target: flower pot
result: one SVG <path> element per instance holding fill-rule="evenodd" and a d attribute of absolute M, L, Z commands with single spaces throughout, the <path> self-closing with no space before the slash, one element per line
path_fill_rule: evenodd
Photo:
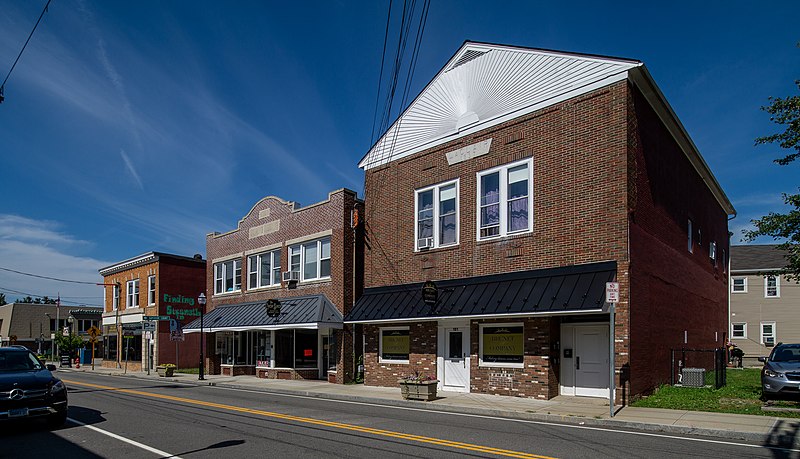
<path fill-rule="evenodd" d="M 174 367 L 158 366 L 156 367 L 157 373 L 158 375 L 162 377 L 172 377 L 174 373 Z"/>
<path fill-rule="evenodd" d="M 426 381 L 417 381 L 399 380 L 398 382 L 401 388 L 401 394 L 404 399 L 431 401 L 436 399 L 437 392 L 438 380 Z"/>

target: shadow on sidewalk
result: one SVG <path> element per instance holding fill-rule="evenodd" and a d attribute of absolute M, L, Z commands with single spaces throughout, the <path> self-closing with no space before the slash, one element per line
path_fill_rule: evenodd
<path fill-rule="evenodd" d="M 794 457 L 789 449 L 800 447 L 798 436 L 798 432 L 800 432 L 800 421 L 790 421 L 779 419 L 770 431 L 769 436 L 763 446 L 779 449 L 773 449 L 772 451 L 774 458 L 787 458 Z"/>

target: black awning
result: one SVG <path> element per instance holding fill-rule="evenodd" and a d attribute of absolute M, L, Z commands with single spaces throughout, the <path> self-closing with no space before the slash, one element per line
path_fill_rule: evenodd
<path fill-rule="evenodd" d="M 316 329 L 321 327 L 334 328 L 342 328 L 342 313 L 323 295 L 311 295 L 298 297 L 280 298 L 280 314 L 274 318 L 267 314 L 267 301 L 242 303 L 217 307 L 205 314 L 203 321 L 203 328 L 205 332 L 257 330 L 272 330 L 294 328 L 303 328 Z M 183 327 L 183 331 L 187 333 L 200 332 L 200 318 Z"/>
<path fill-rule="evenodd" d="M 605 284 L 616 279 L 617 265 L 614 261 L 590 264 L 477 277 L 435 281 L 439 297 L 435 304 L 425 304 L 422 295 L 422 283 L 417 283 L 366 289 L 352 310 L 345 319 L 345 323 L 363 323 L 467 317 L 488 317 L 546 315 L 564 313 L 599 312 L 605 308 Z"/>

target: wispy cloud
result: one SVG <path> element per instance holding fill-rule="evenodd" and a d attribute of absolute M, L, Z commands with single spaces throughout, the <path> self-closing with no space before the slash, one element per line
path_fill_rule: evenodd
<path fill-rule="evenodd" d="M 84 247 L 87 243 L 58 230 L 61 226 L 58 222 L 32 219 L 19 215 L 0 214 L 0 266 L 7 269 L 49 277 L 93 283 L 102 281 L 97 270 L 111 263 L 70 253 Z M 0 271 L 0 292 L 6 293 L 7 300 L 12 301 L 27 294 L 55 297 L 60 294 L 62 298 L 78 303 L 97 305 L 101 304 L 103 292 L 101 287 L 92 285 L 60 282 L 27 276 L 6 271 Z"/>
<path fill-rule="evenodd" d="M 122 158 L 126 168 L 132 176 L 138 185 L 140 189 L 144 190 L 144 187 L 140 177 L 136 169 L 128 156 L 124 150 L 120 148 L 120 154 Z"/>

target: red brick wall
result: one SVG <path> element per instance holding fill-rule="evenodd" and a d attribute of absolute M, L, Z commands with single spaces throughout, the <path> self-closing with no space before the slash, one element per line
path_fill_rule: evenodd
<path fill-rule="evenodd" d="M 627 211 L 627 83 L 623 81 L 522 117 L 374 169 L 366 170 L 365 177 L 367 231 L 365 249 L 365 286 L 370 287 L 564 266 L 611 260 L 619 262 L 618 279 L 621 283 L 621 333 L 627 338 Z M 476 242 L 477 172 L 531 157 L 533 161 L 533 232 L 497 240 Z M 414 190 L 456 178 L 460 180 L 459 207 L 459 244 L 455 247 L 414 252 Z M 535 374 L 514 373 L 510 384 L 517 388 L 524 387 L 520 395 L 552 397 L 557 394 L 558 368 L 550 369 L 542 357 L 534 357 Z M 445 153 L 492 138 L 489 154 L 449 166 Z M 372 365 L 366 379 L 368 384 L 396 384 L 395 375 L 414 368 L 377 367 Z M 472 390 L 500 393 L 500 386 L 481 382 Z M 558 336 L 558 324 L 541 336 Z M 617 348 L 625 352 L 628 341 L 622 341 Z M 627 363 L 627 355 L 621 355 L 619 365 Z M 377 340 L 377 335 L 367 333 L 368 340 Z M 547 330 L 547 320 L 536 330 Z M 483 377 L 477 367 L 472 377 Z M 429 352 L 435 357 L 435 339 Z"/>
<path fill-rule="evenodd" d="M 633 89 L 629 96 L 630 118 L 631 206 L 630 220 L 631 268 L 630 359 L 631 394 L 647 393 L 662 383 L 669 382 L 670 354 L 668 349 L 681 347 L 710 349 L 722 345 L 727 326 L 727 279 L 719 259 L 715 268 L 708 257 L 709 241 L 716 241 L 718 254 L 729 253 L 727 216 L 653 110 L 637 90 Z M 687 246 L 687 221 L 692 218 L 695 236 L 694 253 L 689 252 Z M 695 242 L 698 228 L 702 231 L 702 247 Z M 684 344 L 684 331 L 688 332 L 688 343 Z"/>
<path fill-rule="evenodd" d="M 267 197 L 256 203 L 249 213 L 239 222 L 237 229 L 223 234 L 211 234 L 207 236 L 207 255 L 208 261 L 206 273 L 207 295 L 209 299 L 208 310 L 223 305 L 315 294 L 324 294 L 344 315 L 351 309 L 355 297 L 362 291 L 363 251 L 354 251 L 354 237 L 363 242 L 363 236 L 353 232 L 350 225 L 351 211 L 355 205 L 362 206 L 354 191 L 342 189 L 330 193 L 328 200 L 301 208 L 295 204 L 276 197 Z M 242 292 L 214 295 L 213 263 L 217 259 L 280 243 L 281 257 L 281 271 L 287 271 L 289 266 L 288 247 L 285 242 L 331 229 L 331 279 L 326 281 L 299 283 L 296 289 L 289 290 L 284 282 L 280 287 L 247 291 L 247 255 L 240 255 L 242 270 Z M 340 336 L 338 345 L 340 364 L 337 381 L 342 382 L 351 380 L 353 376 L 353 359 L 352 332 L 348 327 Z M 280 220 L 279 230 L 250 239 L 249 228 Z M 268 211 L 269 215 L 259 219 L 259 213 Z M 358 282 L 354 285 L 354 272 Z"/>
<path fill-rule="evenodd" d="M 397 380 L 416 372 L 429 376 L 436 377 L 437 373 L 436 357 L 437 341 L 437 324 L 433 322 L 418 322 L 420 323 L 406 324 L 402 323 L 377 326 L 364 325 L 364 333 L 366 340 L 364 359 L 365 373 L 364 377 L 366 385 L 385 386 L 397 386 Z M 409 326 L 410 352 L 408 364 L 379 362 L 379 328 L 389 326 Z"/>
<path fill-rule="evenodd" d="M 168 258 L 160 258 L 159 273 L 156 284 L 156 296 L 157 312 L 153 315 L 168 315 L 167 306 L 171 306 L 175 309 L 199 311 L 200 306 L 197 302 L 197 296 L 206 290 L 205 277 L 206 264 L 199 262 Z M 156 363 L 175 363 L 180 368 L 196 368 L 199 364 L 199 333 L 184 334 L 185 340 L 177 346 L 178 358 L 176 363 L 176 350 L 175 342 L 170 342 L 169 321 L 161 321 L 157 324 L 160 344 Z M 164 294 L 194 299 L 194 305 L 173 303 L 164 301 Z M 177 319 L 182 326 L 196 320 L 198 316 L 184 315 L 184 319 Z M 171 317 L 176 318 L 176 314 L 170 314 Z"/>

